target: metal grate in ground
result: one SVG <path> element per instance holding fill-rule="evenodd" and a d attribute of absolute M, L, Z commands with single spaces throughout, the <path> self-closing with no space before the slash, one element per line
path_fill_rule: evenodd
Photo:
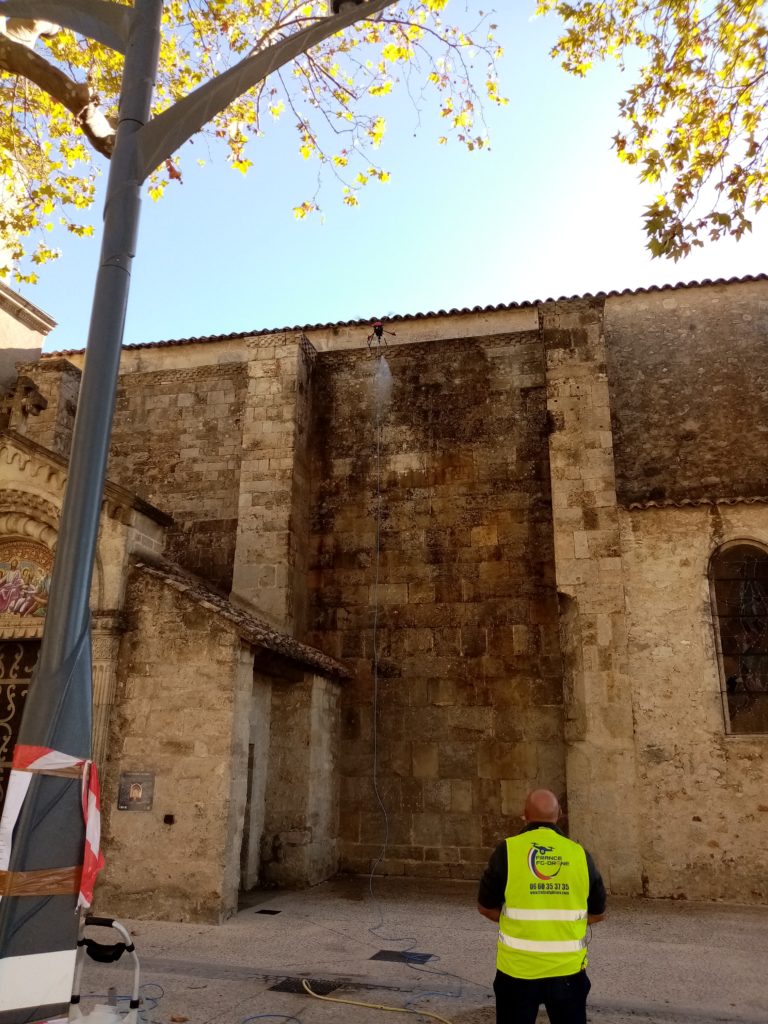
<path fill-rule="evenodd" d="M 344 986 L 344 982 L 325 979 L 307 978 L 287 978 L 274 985 L 270 986 L 269 991 L 299 994 L 307 995 L 302 983 L 305 979 L 314 992 L 319 995 L 327 995 Z"/>
<path fill-rule="evenodd" d="M 368 959 L 373 960 L 414 964 L 425 964 L 433 958 L 433 954 L 408 950 L 404 951 L 382 949 L 373 955 Z"/>

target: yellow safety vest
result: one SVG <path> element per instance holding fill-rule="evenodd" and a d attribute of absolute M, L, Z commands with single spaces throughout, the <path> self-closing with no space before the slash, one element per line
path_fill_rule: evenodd
<path fill-rule="evenodd" d="M 505 901 L 500 914 L 497 959 L 498 970 L 514 978 L 533 979 L 563 976 L 577 973 L 586 967 L 587 900 L 589 889 L 589 875 L 585 851 L 581 846 L 550 828 L 539 827 L 506 840 L 508 863 Z"/>

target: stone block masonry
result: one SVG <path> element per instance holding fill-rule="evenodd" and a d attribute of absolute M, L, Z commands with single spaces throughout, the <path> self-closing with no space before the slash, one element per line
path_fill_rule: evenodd
<path fill-rule="evenodd" d="M 355 668 L 355 678 L 342 691 L 340 858 L 342 870 L 367 872 L 383 846 L 384 823 L 373 787 L 374 754 L 373 705 L 377 708 L 376 768 L 378 788 L 389 818 L 389 844 L 382 872 L 437 877 L 478 877 L 493 845 L 516 828 L 527 788 L 543 784 L 565 794 L 561 668 L 558 647 L 542 349 L 535 332 L 387 349 L 393 381 L 392 403 L 383 419 L 378 457 L 371 388 L 377 362 L 366 351 L 321 354 L 315 367 L 312 440 L 311 642 Z M 373 675 L 373 620 L 377 620 L 378 678 Z M 377 585 L 377 518 L 379 482 L 381 507 Z"/>
<path fill-rule="evenodd" d="M 571 832 L 595 853 L 613 892 L 638 893 L 641 879 L 637 785 L 631 690 L 627 673 L 627 634 L 619 520 L 615 486 L 608 386 L 605 365 L 602 301 L 591 301 L 544 304 L 540 309 L 541 334 L 546 353 L 548 415 L 551 431 L 549 440 L 556 575 L 561 604 L 561 640 L 564 657 L 566 768 Z"/>
<path fill-rule="evenodd" d="M 199 573 L 227 593 L 232 582 L 238 509 L 242 432 L 246 390 L 246 372 L 243 364 L 224 364 L 124 374 L 120 380 L 108 472 L 111 478 L 171 514 L 176 522 L 166 538 L 169 556 L 189 570 Z"/>
<path fill-rule="evenodd" d="M 243 661 L 243 646 L 234 628 L 201 604 L 156 579 L 134 570 L 128 582 L 125 610 L 127 628 L 122 637 L 104 791 L 103 816 L 106 852 L 111 865 L 98 892 L 99 907 L 119 906 L 121 915 L 219 922 L 236 910 L 240 859 L 239 845 L 245 811 L 250 708 L 253 683 L 252 654 Z M 136 812 L 116 810 L 119 774 L 134 771 L 155 773 L 154 801 L 150 811 Z"/>
<path fill-rule="evenodd" d="M 619 296 L 606 301 L 606 350 L 610 384 L 619 499 L 622 504 L 646 500 L 747 497 L 768 495 L 766 479 L 766 449 L 768 438 L 768 368 L 764 357 L 768 324 L 768 293 L 765 282 L 744 282 L 658 293 Z"/>
<path fill-rule="evenodd" d="M 25 415 L 19 407 L 14 409 L 9 426 L 30 439 L 57 454 L 68 457 L 79 391 L 81 371 L 62 357 L 42 361 L 20 365 L 19 370 L 22 377 L 31 380 L 48 403 L 46 408 L 33 415 Z"/>
<path fill-rule="evenodd" d="M 265 815 L 261 849 L 261 880 L 268 885 L 317 884 L 336 873 L 338 862 L 337 838 L 338 834 L 339 793 L 338 778 L 340 691 L 337 683 L 307 673 L 302 679 L 288 684 L 274 681 L 272 686 L 269 751 L 270 758 L 265 795 Z"/>
<path fill-rule="evenodd" d="M 248 385 L 243 432 L 243 455 L 232 600 L 265 616 L 272 624 L 302 638 L 307 624 L 307 576 L 309 529 L 309 464 L 308 453 L 309 421 L 313 393 L 311 383 L 315 354 L 311 345 L 299 336 L 283 335 L 252 339 L 249 344 Z"/>
<path fill-rule="evenodd" d="M 620 513 L 629 631 L 629 673 L 635 708 L 635 730 L 642 823 L 641 838 L 645 891 L 648 896 L 711 900 L 724 899 L 752 904 L 768 902 L 768 852 L 765 840 L 768 824 L 768 734 L 727 734 L 725 725 L 708 570 L 711 553 L 722 544 L 748 538 L 768 549 L 768 519 L 764 505 L 719 505 L 686 508 L 652 508 Z"/>
<path fill-rule="evenodd" d="M 476 877 L 497 839 L 517 830 L 524 792 L 534 784 L 553 787 L 568 804 L 570 834 L 590 847 L 615 893 L 764 901 L 767 737 L 758 718 L 732 718 L 719 658 L 707 572 L 713 553 L 729 542 L 767 550 L 768 278 L 529 304 L 522 308 L 403 318 L 385 351 L 394 387 L 377 439 L 373 386 L 377 357 L 365 349 L 366 325 L 349 324 L 207 339 L 138 348 L 125 352 L 109 477 L 172 516 L 174 522 L 120 493 L 118 519 L 106 508 L 94 589 L 94 612 L 127 627 L 116 655 L 110 646 L 97 673 L 98 713 L 105 723 L 115 681 L 118 696 L 109 749 L 115 771 L 156 765 L 205 826 L 184 825 L 185 859 L 177 891 L 162 862 L 176 855 L 160 820 L 148 831 L 110 831 L 120 891 L 136 902 L 152 885 L 164 896 L 151 913 L 215 918 L 234 903 L 236 884 L 308 882 L 341 868 L 365 873 L 381 852 L 384 831 L 379 796 L 389 813 L 389 842 L 381 871 L 419 876 Z M 5 402 L 8 438 L 3 516 L 7 536 L 55 537 L 82 353 L 21 367 L 49 404 L 38 416 L 22 415 L 23 387 Z M 126 564 L 130 550 L 153 551 L 200 574 L 217 588 L 191 604 L 135 579 Z M 328 658 L 287 666 L 284 653 L 298 637 L 345 664 L 354 676 L 334 690 L 311 673 Z M 243 638 L 230 625 L 264 614 L 280 634 L 274 647 L 244 653 Z M 148 869 L 137 854 L 158 836 L 160 853 Z M 216 844 L 228 834 L 235 860 Z"/>

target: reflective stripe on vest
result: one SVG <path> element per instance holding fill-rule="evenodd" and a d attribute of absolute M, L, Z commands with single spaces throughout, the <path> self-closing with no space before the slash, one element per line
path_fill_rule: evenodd
<path fill-rule="evenodd" d="M 589 877 L 586 855 L 582 847 L 552 829 L 541 827 L 507 839 L 508 874 L 505 891 L 505 902 L 499 920 L 499 938 L 497 950 L 497 966 L 500 971 L 513 977 L 533 979 L 577 974 L 586 964 L 587 901 L 589 888 Z"/>
<path fill-rule="evenodd" d="M 512 908 L 504 907 L 503 912 L 504 916 L 514 920 L 554 920 L 575 921 L 587 919 L 587 910 L 535 910 L 519 908 Z"/>
<path fill-rule="evenodd" d="M 564 953 L 577 952 L 586 947 L 586 938 L 567 941 L 540 941 L 528 940 L 507 936 L 500 932 L 499 941 L 510 948 L 524 951 L 542 953 Z"/>

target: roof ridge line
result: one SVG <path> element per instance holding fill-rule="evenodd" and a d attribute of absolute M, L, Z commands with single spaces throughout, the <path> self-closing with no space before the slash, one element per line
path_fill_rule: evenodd
<path fill-rule="evenodd" d="M 123 351 L 130 351 L 195 344 L 205 344 L 287 333 L 297 333 L 353 327 L 368 327 L 377 320 L 383 323 L 393 323 L 486 313 L 506 312 L 534 308 L 554 302 L 571 302 L 639 295 L 676 290 L 768 281 L 768 273 L 702 280 L 605 291 L 514 302 L 422 312 L 322 323 L 286 326 L 175 339 L 168 339 L 123 345 Z M 77 349 L 64 349 L 42 354 L 42 359 L 84 354 L 85 348 Z"/>

